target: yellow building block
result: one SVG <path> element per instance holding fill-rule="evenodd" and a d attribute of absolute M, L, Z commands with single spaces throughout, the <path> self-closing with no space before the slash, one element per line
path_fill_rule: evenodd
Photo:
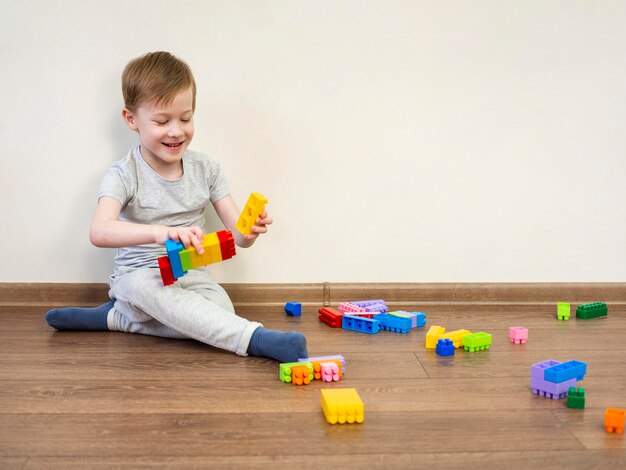
<path fill-rule="evenodd" d="M 255 224 L 256 220 L 263 212 L 268 201 L 261 193 L 253 192 L 249 197 L 236 225 L 236 228 L 244 235 L 251 233 L 251 227 Z"/>
<path fill-rule="evenodd" d="M 462 329 L 460 330 L 456 330 L 442 335 L 439 339 L 451 339 L 453 343 L 455 348 L 459 348 L 463 346 L 463 342 L 462 340 L 465 335 L 472 334 L 469 330 Z"/>
<path fill-rule="evenodd" d="M 194 247 L 190 247 L 189 249 L 181 250 L 180 255 L 182 266 L 184 270 L 194 269 L 199 267 L 222 261 L 221 249 L 219 239 L 216 232 L 205 234 L 202 244 L 204 251 L 203 255 L 198 254 Z"/>
<path fill-rule="evenodd" d="M 426 335 L 425 346 L 426 349 L 435 349 L 438 340 L 446 331 L 444 327 L 434 325 L 430 327 L 430 328 Z"/>
<path fill-rule="evenodd" d="M 364 420 L 364 405 L 355 388 L 335 389 L 321 389 L 321 403 L 325 418 L 328 423 L 332 424 L 341 423 L 339 424 L 350 423 L 362 423 Z"/>

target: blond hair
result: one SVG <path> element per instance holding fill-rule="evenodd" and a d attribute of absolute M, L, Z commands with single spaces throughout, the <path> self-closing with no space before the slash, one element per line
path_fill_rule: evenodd
<path fill-rule="evenodd" d="M 142 104 L 154 101 L 158 104 L 170 104 L 178 93 L 192 87 L 193 101 L 192 107 L 195 111 L 196 97 L 196 84 L 190 67 L 182 60 L 167 52 L 159 51 L 145 54 L 130 61 L 125 68 L 122 75 L 122 91 L 126 108 L 133 112 Z"/>

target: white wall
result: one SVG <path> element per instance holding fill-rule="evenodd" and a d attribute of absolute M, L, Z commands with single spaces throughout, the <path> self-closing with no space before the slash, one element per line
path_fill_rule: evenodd
<path fill-rule="evenodd" d="M 416 281 L 624 281 L 626 271 L 625 164 L 626 42 L 626 1 L 504 1 L 319 1 L 69 1 L 0 0 L 0 146 L 1 282 L 105 282 L 112 267 L 113 251 L 91 247 L 87 234 L 99 182 L 107 166 L 124 155 L 136 138 L 121 122 L 120 73 L 128 60 L 150 50 L 168 50 L 190 62 L 199 86 L 194 149 L 217 154 L 225 169 L 235 198 L 242 206 L 251 190 L 267 195 L 275 222 L 270 235 L 213 270 L 221 282 Z M 210 230 L 220 229 L 213 214 Z"/>

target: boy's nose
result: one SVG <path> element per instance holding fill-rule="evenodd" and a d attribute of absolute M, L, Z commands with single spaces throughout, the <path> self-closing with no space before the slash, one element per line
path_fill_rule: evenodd
<path fill-rule="evenodd" d="M 172 137 L 176 137 L 177 136 L 182 135 L 182 128 L 177 123 L 173 123 L 170 126 L 168 130 L 168 136 Z"/>

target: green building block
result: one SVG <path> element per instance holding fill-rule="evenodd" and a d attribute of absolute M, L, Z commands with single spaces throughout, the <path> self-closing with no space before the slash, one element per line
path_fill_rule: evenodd
<path fill-rule="evenodd" d="M 584 409 L 585 407 L 585 398 L 584 389 L 580 388 L 576 389 L 575 387 L 570 387 L 568 392 L 567 401 L 567 408 Z"/>
<path fill-rule="evenodd" d="M 462 337 L 463 346 L 466 351 L 472 352 L 484 350 L 488 350 L 492 342 L 492 335 L 484 332 L 476 332 L 478 333 L 468 334 Z"/>
<path fill-rule="evenodd" d="M 571 312 L 570 303 L 558 302 L 557 305 L 557 319 L 560 320 L 569 320 Z"/>
<path fill-rule="evenodd" d="M 579 305 L 576 311 L 576 317 L 582 319 L 590 319 L 609 315 L 608 314 L 608 308 L 606 304 L 601 302 L 596 302 L 594 303 Z"/>

